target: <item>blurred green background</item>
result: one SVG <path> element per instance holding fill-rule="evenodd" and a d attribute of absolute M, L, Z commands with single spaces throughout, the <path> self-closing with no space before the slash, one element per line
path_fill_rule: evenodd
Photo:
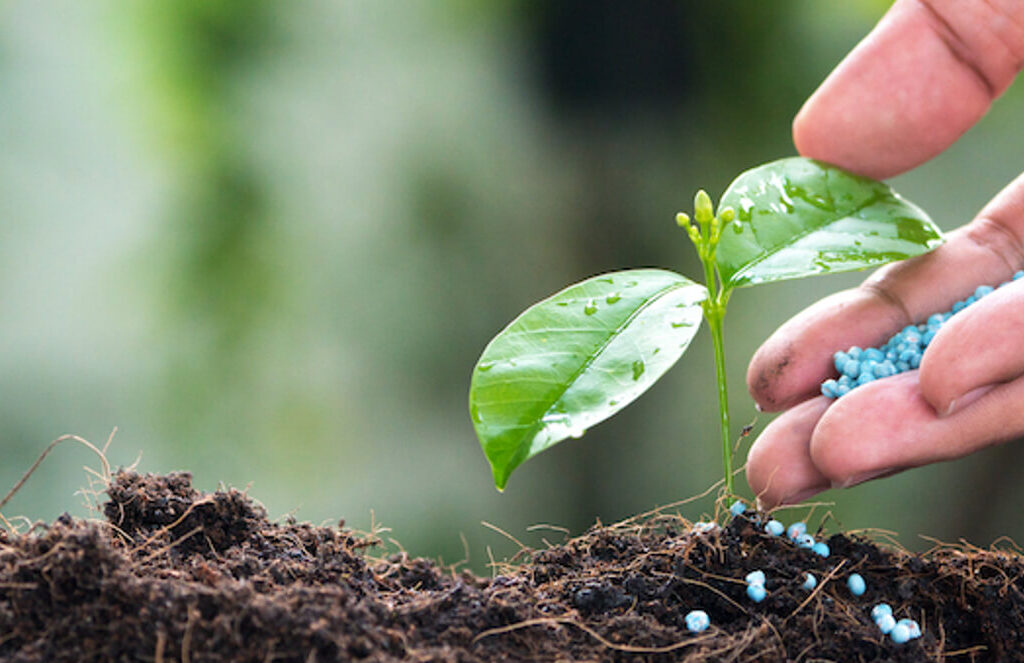
<path fill-rule="evenodd" d="M 486 342 L 525 306 L 587 275 L 632 266 L 660 266 L 697 274 L 692 248 L 673 222 L 700 186 L 717 196 L 740 170 L 793 153 L 789 123 L 804 99 L 886 10 L 887 2 L 713 2 L 312 0 L 300 3 L 209 0 L 140 3 L 22 0 L 4 4 L 0 33 L 0 492 L 6 492 L 50 440 L 69 431 L 101 444 L 116 425 L 111 462 L 153 472 L 188 469 L 201 489 L 246 485 L 274 517 L 385 525 L 410 553 L 453 562 L 464 558 L 463 534 L 474 570 L 517 547 L 480 523 L 486 519 L 532 545 L 561 535 L 526 529 L 547 522 L 579 533 L 596 519 L 609 522 L 702 492 L 720 475 L 710 342 L 705 332 L 667 377 L 618 417 L 522 466 L 503 495 L 496 493 L 465 408 L 471 368 Z M 840 526 L 894 529 L 911 549 L 929 546 L 918 534 L 987 545 L 1000 534 L 1021 538 L 1022 444 L 825 496 Z M 949 230 L 963 223 L 1022 168 L 1024 91 L 1017 87 L 950 151 L 893 184 Z M 736 432 L 756 416 L 742 382 L 749 356 L 776 326 L 815 298 L 860 281 L 855 274 L 779 284 L 735 295 L 725 329 Z M 95 460 L 82 448 L 67 446 L 53 454 L 4 512 L 48 520 L 64 510 L 87 514 L 76 494 Z M 683 510 L 692 519 L 711 506 L 707 500 Z"/>

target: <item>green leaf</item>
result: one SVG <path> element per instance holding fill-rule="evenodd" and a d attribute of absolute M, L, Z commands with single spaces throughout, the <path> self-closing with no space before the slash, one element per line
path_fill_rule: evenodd
<path fill-rule="evenodd" d="M 766 164 L 742 173 L 723 195 L 719 210 L 731 205 L 737 218 L 723 227 L 716 254 L 716 262 L 725 289 L 816 274 L 864 269 L 922 254 L 944 242 L 941 232 L 921 209 L 902 198 L 884 183 L 852 174 L 837 167 L 795 156 Z"/>
<path fill-rule="evenodd" d="M 700 302 L 707 297 L 705 288 L 680 275 L 654 268 L 607 273 L 573 285 L 526 310 L 487 345 L 474 370 L 470 391 L 470 409 L 474 426 L 493 471 L 496 486 L 503 490 L 512 471 L 524 461 L 568 437 L 580 437 L 586 429 L 614 414 L 647 390 L 682 355 L 698 329 L 702 313 Z"/>

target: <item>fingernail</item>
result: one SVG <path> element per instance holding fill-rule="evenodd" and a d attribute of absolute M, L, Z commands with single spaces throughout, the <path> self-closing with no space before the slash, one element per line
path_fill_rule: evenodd
<path fill-rule="evenodd" d="M 887 469 L 876 470 L 858 475 L 841 481 L 832 482 L 832 488 L 838 488 L 840 489 L 849 488 L 871 480 L 888 476 L 899 472 L 900 468 L 885 468 Z"/>
<path fill-rule="evenodd" d="M 993 389 L 993 385 L 987 385 L 970 391 L 951 401 L 946 412 L 940 416 L 947 417 L 962 410 L 979 399 Z"/>

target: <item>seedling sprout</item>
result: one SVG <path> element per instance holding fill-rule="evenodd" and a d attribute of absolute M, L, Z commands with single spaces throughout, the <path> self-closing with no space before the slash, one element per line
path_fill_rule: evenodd
<path fill-rule="evenodd" d="M 723 194 L 716 212 L 710 196 L 702 190 L 695 195 L 693 220 L 682 212 L 676 219 L 694 244 L 703 267 L 704 285 L 664 269 L 632 269 L 595 276 L 569 287 L 527 309 L 487 345 L 473 372 L 469 401 L 472 420 L 499 490 L 503 490 L 512 471 L 521 463 L 562 440 L 580 437 L 589 427 L 610 417 L 641 395 L 679 359 L 695 335 L 702 317 L 707 320 L 712 336 L 719 410 L 725 492 L 734 496 L 724 352 L 723 321 L 733 290 L 774 281 L 874 267 L 925 253 L 943 242 L 942 234 L 925 213 L 884 184 L 817 161 L 796 157 L 764 164 L 740 175 Z"/>

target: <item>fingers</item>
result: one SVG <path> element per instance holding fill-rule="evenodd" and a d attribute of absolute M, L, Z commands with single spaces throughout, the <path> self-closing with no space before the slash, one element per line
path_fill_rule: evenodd
<path fill-rule="evenodd" d="M 1024 353 L 1016 352 L 1024 315 L 1024 285 L 1013 284 L 983 299 L 940 331 L 923 359 L 921 370 L 870 383 L 831 404 L 816 395 L 821 381 L 832 375 L 831 354 L 854 345 L 878 345 L 905 325 L 946 309 L 982 284 L 998 284 L 1024 264 L 1024 176 L 1009 186 L 970 224 L 952 234 L 947 244 L 930 254 L 881 269 L 857 289 L 831 296 L 791 319 L 756 352 L 747 374 L 748 388 L 763 410 L 791 409 L 774 421 L 752 446 L 747 465 L 748 481 L 766 505 L 800 500 L 831 485 L 846 486 L 918 465 L 958 457 L 1024 433 Z M 941 152 L 979 119 L 1024 65 L 1024 4 L 1019 0 L 967 3 L 954 0 L 898 0 L 891 11 L 810 98 L 794 121 L 794 140 L 799 152 L 879 179 L 907 170 Z"/>
<path fill-rule="evenodd" d="M 847 487 L 875 478 L 925 464 L 958 458 L 992 445 L 1019 437 L 1024 431 L 1024 377 L 998 385 L 949 416 L 939 416 L 921 394 L 916 370 L 862 386 L 837 401 L 816 420 L 808 402 L 782 415 L 768 427 L 752 448 L 747 467 L 748 481 L 764 507 L 799 501 L 830 486 Z M 806 436 L 808 425 L 814 429 Z"/>
<path fill-rule="evenodd" d="M 948 321 L 938 333 L 923 356 L 920 372 L 920 389 L 925 399 L 939 415 L 946 415 L 953 409 L 965 407 L 965 396 L 978 390 L 1011 381 L 1024 374 L 1024 280 L 1018 280 L 991 293 Z"/>
<path fill-rule="evenodd" d="M 960 0 L 898 0 L 876 28 L 848 55 L 804 105 L 794 123 L 794 141 L 799 152 L 875 178 L 885 178 L 907 170 L 937 155 L 973 125 L 1012 81 L 1024 64 L 1024 14 L 1021 1 L 967 2 Z"/>
<path fill-rule="evenodd" d="M 890 335 L 908 324 L 907 317 L 901 307 L 875 289 L 862 287 L 837 293 L 821 300 L 793 317 L 772 334 L 755 353 L 748 367 L 747 378 L 748 390 L 762 411 L 781 411 L 820 393 L 821 382 L 835 374 L 832 361 L 833 353 L 855 345 L 865 347 L 880 345 Z"/>
<path fill-rule="evenodd" d="M 750 393 L 761 408 L 768 411 L 782 410 L 819 393 L 820 383 L 834 374 L 831 362 L 832 353 L 855 345 L 863 347 L 879 345 L 907 324 L 921 322 L 933 313 L 948 310 L 954 302 L 969 295 L 981 284 L 995 285 L 1010 278 L 1014 271 L 1024 265 L 1024 182 L 1023 175 L 1007 187 L 968 225 L 948 235 L 947 243 L 926 255 L 882 268 L 856 289 L 839 293 L 820 301 L 796 316 L 777 330 L 755 354 L 748 369 L 747 380 Z M 933 382 L 926 376 L 929 400 L 941 405 L 949 393 L 932 390 Z"/>
<path fill-rule="evenodd" d="M 747 480 L 757 497 L 759 505 L 772 506 L 783 503 L 796 503 L 815 493 L 828 489 L 831 482 L 814 465 L 810 457 L 809 446 L 814 428 L 830 404 L 829 400 L 822 396 L 801 404 L 771 422 L 757 439 L 748 454 L 746 465 Z"/>

